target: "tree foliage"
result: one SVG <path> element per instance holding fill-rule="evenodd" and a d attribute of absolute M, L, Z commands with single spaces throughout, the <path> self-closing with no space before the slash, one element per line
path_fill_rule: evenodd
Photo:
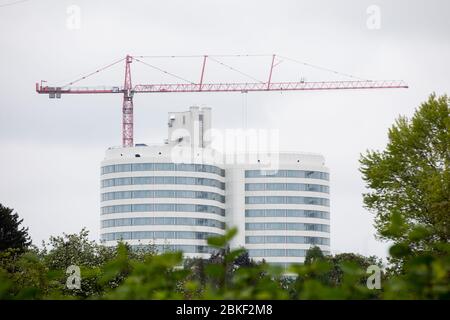
<path fill-rule="evenodd" d="M 436 248 L 431 244 L 450 242 L 450 232 L 449 228 L 450 216 L 450 173 L 449 169 L 450 159 L 450 128 L 449 105 L 450 100 L 446 95 L 439 97 L 433 94 L 416 111 L 412 118 L 400 117 L 391 128 L 388 135 L 389 140 L 385 150 L 381 151 L 369 151 L 361 157 L 361 172 L 369 190 L 364 196 L 364 202 L 367 208 L 375 213 L 375 225 L 379 238 L 391 240 L 397 243 L 408 240 L 409 235 L 415 237 L 419 231 L 425 234 L 420 241 L 411 242 L 409 247 L 413 250 L 422 250 Z M 392 219 L 398 219 L 394 230 L 391 223 Z M 413 236 L 411 230 L 415 230 Z"/>
<path fill-rule="evenodd" d="M 393 257 L 404 259 L 404 271 L 401 275 L 391 274 L 382 277 L 382 290 L 370 290 L 366 285 L 368 265 L 382 265 L 377 258 L 347 253 L 335 255 L 323 255 L 317 247 L 311 249 L 309 256 L 316 256 L 307 263 L 293 265 L 287 269 L 243 258 L 243 249 L 227 249 L 229 240 L 234 236 L 236 230 L 231 230 L 223 236 L 208 239 L 209 244 L 220 250 L 208 260 L 197 259 L 184 261 L 181 252 L 168 252 L 160 254 L 149 252 L 136 253 L 124 243 L 119 243 L 117 247 L 108 249 L 108 253 L 100 257 L 103 251 L 96 251 L 94 244 L 87 240 L 87 232 L 64 236 L 53 242 L 52 249 L 32 250 L 16 255 L 13 248 L 0 253 L 0 299 L 450 299 L 450 245 L 446 243 L 435 243 L 439 250 L 416 252 L 410 251 L 410 244 L 428 235 L 414 228 L 407 236 L 404 243 L 398 243 L 391 248 L 390 253 Z M 65 272 L 68 263 L 80 263 L 81 273 L 81 289 L 69 290 L 65 285 L 68 276 Z M 86 252 L 76 253 L 77 259 L 68 259 L 65 252 L 73 252 L 74 248 Z M 398 227 L 399 219 L 392 219 L 387 229 L 395 231 Z M 92 262 L 84 258 L 91 256 Z"/>
<path fill-rule="evenodd" d="M 46 263 L 50 268 L 57 269 L 65 269 L 71 265 L 75 265 L 87 267 L 93 267 L 98 266 L 112 258 L 114 254 L 114 251 L 107 247 L 98 244 L 94 241 L 89 240 L 89 232 L 84 228 L 77 234 L 64 234 L 61 236 L 54 236 L 50 237 L 49 241 L 43 243 L 43 249 L 41 253 L 46 261 Z"/>
<path fill-rule="evenodd" d="M 0 203 L 0 252 L 1 252 L 10 248 L 18 249 L 19 251 L 23 251 L 28 248 L 31 244 L 30 238 L 28 234 L 28 228 L 22 227 L 20 226 L 24 220 L 19 218 L 18 214 L 13 212 L 13 209 L 4 206 Z"/>

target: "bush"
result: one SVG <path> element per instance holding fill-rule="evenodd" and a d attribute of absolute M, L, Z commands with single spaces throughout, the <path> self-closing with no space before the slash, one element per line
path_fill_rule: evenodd
<path fill-rule="evenodd" d="M 450 244 L 437 242 L 434 249 L 420 252 L 409 248 L 429 234 L 423 229 L 415 228 L 406 236 L 406 240 L 391 247 L 390 254 L 392 258 L 404 261 L 402 272 L 385 274 L 382 279 L 381 290 L 369 290 L 365 284 L 368 276 L 366 272 L 368 265 L 382 265 L 377 258 L 351 254 L 341 254 L 333 256 L 324 256 L 318 248 L 309 249 L 307 263 L 293 266 L 287 270 L 262 262 L 256 263 L 248 258 L 244 249 L 229 249 L 228 243 L 235 233 L 235 229 L 230 230 L 223 236 L 208 239 L 209 245 L 215 246 L 220 252 L 206 261 L 198 259 L 183 261 L 182 252 L 169 252 L 157 255 L 154 251 L 135 253 L 124 242 L 113 248 L 105 248 L 87 240 L 87 232 L 83 231 L 77 235 L 66 235 L 53 242 L 53 248 L 41 250 L 29 250 L 22 254 L 13 249 L 0 253 L 0 299 L 7 299 L 450 299 L 449 277 L 450 273 Z M 68 276 L 65 272 L 68 264 L 80 263 L 81 289 L 68 290 L 65 285 Z M 393 218 L 385 232 L 393 232 L 400 227 L 401 219 Z M 79 258 L 66 259 L 69 252 Z"/>

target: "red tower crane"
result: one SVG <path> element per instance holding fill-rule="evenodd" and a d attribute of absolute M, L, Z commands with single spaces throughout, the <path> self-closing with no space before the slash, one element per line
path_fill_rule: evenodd
<path fill-rule="evenodd" d="M 232 70 L 248 76 L 244 73 L 215 59 L 216 56 L 188 56 L 192 57 L 202 57 L 201 75 L 198 83 L 191 82 L 143 61 L 144 56 L 127 56 L 65 85 L 61 86 L 52 86 L 44 85 L 45 80 L 36 84 L 36 91 L 40 94 L 48 94 L 50 98 L 61 98 L 61 94 L 96 94 L 115 93 L 123 94 L 122 123 L 122 142 L 124 147 L 133 147 L 133 94 L 138 93 L 170 93 L 193 92 L 239 92 L 276 91 L 330 90 L 355 89 L 380 89 L 409 88 L 403 80 L 366 80 L 334 71 L 280 56 L 272 55 L 268 81 L 238 82 L 214 83 L 203 83 L 207 61 L 211 60 Z M 276 57 L 278 57 L 312 67 L 321 69 L 353 78 L 358 80 L 340 81 L 324 81 L 314 82 L 300 81 L 272 82 L 272 76 L 275 65 Z M 117 64 L 125 60 L 125 78 L 123 87 L 117 86 L 100 88 L 96 87 L 75 87 L 74 84 Z M 131 77 L 131 63 L 135 60 L 187 83 L 172 83 L 138 84 L 133 87 Z M 238 57 L 244 55 L 234 55 Z"/>

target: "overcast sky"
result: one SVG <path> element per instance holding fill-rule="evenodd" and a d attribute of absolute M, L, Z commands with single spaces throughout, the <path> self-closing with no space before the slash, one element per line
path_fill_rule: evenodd
<path fill-rule="evenodd" d="M 416 108 L 431 92 L 448 93 L 450 88 L 450 2 L 445 0 L 411 1 L 299 1 L 239 1 L 233 0 L 165 1 L 100 1 L 29 0 L 14 4 L 18 0 L 0 0 L 0 121 L 0 203 L 13 208 L 22 216 L 36 245 L 51 235 L 78 231 L 85 225 L 91 232 L 91 237 L 97 240 L 99 231 L 99 166 L 107 147 L 121 144 L 121 95 L 64 96 L 60 101 L 37 95 L 34 90 L 35 82 L 43 79 L 55 84 L 61 84 L 126 55 L 257 54 L 278 54 L 368 79 L 403 79 L 410 85 L 410 89 L 318 92 L 249 93 L 247 97 L 247 127 L 279 129 L 282 149 L 322 153 L 331 172 L 331 197 L 332 251 L 385 255 L 387 245 L 374 240 L 373 215 L 363 208 L 361 195 L 365 190 L 358 168 L 359 155 L 368 149 L 383 149 L 387 140 L 387 131 L 399 114 L 411 116 Z M 168 111 L 182 111 L 192 105 L 209 106 L 213 111 L 213 126 L 222 129 L 242 126 L 243 98 L 241 93 L 226 94 L 148 94 L 135 97 L 135 142 L 161 142 L 166 136 L 166 120 Z M 283 62 L 275 69 L 274 80 L 335 80 L 337 75 Z M 200 60 L 188 59 L 173 63 L 164 59 L 156 64 L 197 82 L 200 70 Z M 237 62 L 224 60 L 263 80 L 267 75 L 270 60 L 266 57 Z M 123 63 L 83 84 L 92 85 L 123 85 Z M 175 80 L 133 63 L 134 83 Z M 239 74 L 227 72 L 212 64 L 207 69 L 205 81 L 226 80 L 244 80 Z M 380 20 L 376 20 L 378 8 Z"/>

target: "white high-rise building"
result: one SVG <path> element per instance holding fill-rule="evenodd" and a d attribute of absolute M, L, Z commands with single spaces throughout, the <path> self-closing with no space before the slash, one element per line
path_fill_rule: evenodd
<path fill-rule="evenodd" d="M 207 237 L 224 234 L 226 227 L 238 227 L 238 234 L 229 245 L 233 247 L 245 247 L 253 259 L 281 265 L 303 262 L 307 249 L 316 244 L 327 254 L 330 248 L 329 174 L 321 155 L 298 153 L 278 153 L 277 170 L 268 171 L 263 158 L 259 159 L 257 155 L 247 157 L 243 163 L 227 163 L 225 156 L 210 147 L 211 112 L 209 108 L 192 107 L 188 112 L 169 113 L 169 137 L 164 145 L 137 145 L 125 148 L 117 147 L 108 149 L 101 166 L 101 240 L 107 245 L 115 245 L 118 240 L 124 240 L 133 246 L 153 244 L 159 250 L 182 250 L 186 256 L 208 258 L 213 249 L 207 246 Z"/>

